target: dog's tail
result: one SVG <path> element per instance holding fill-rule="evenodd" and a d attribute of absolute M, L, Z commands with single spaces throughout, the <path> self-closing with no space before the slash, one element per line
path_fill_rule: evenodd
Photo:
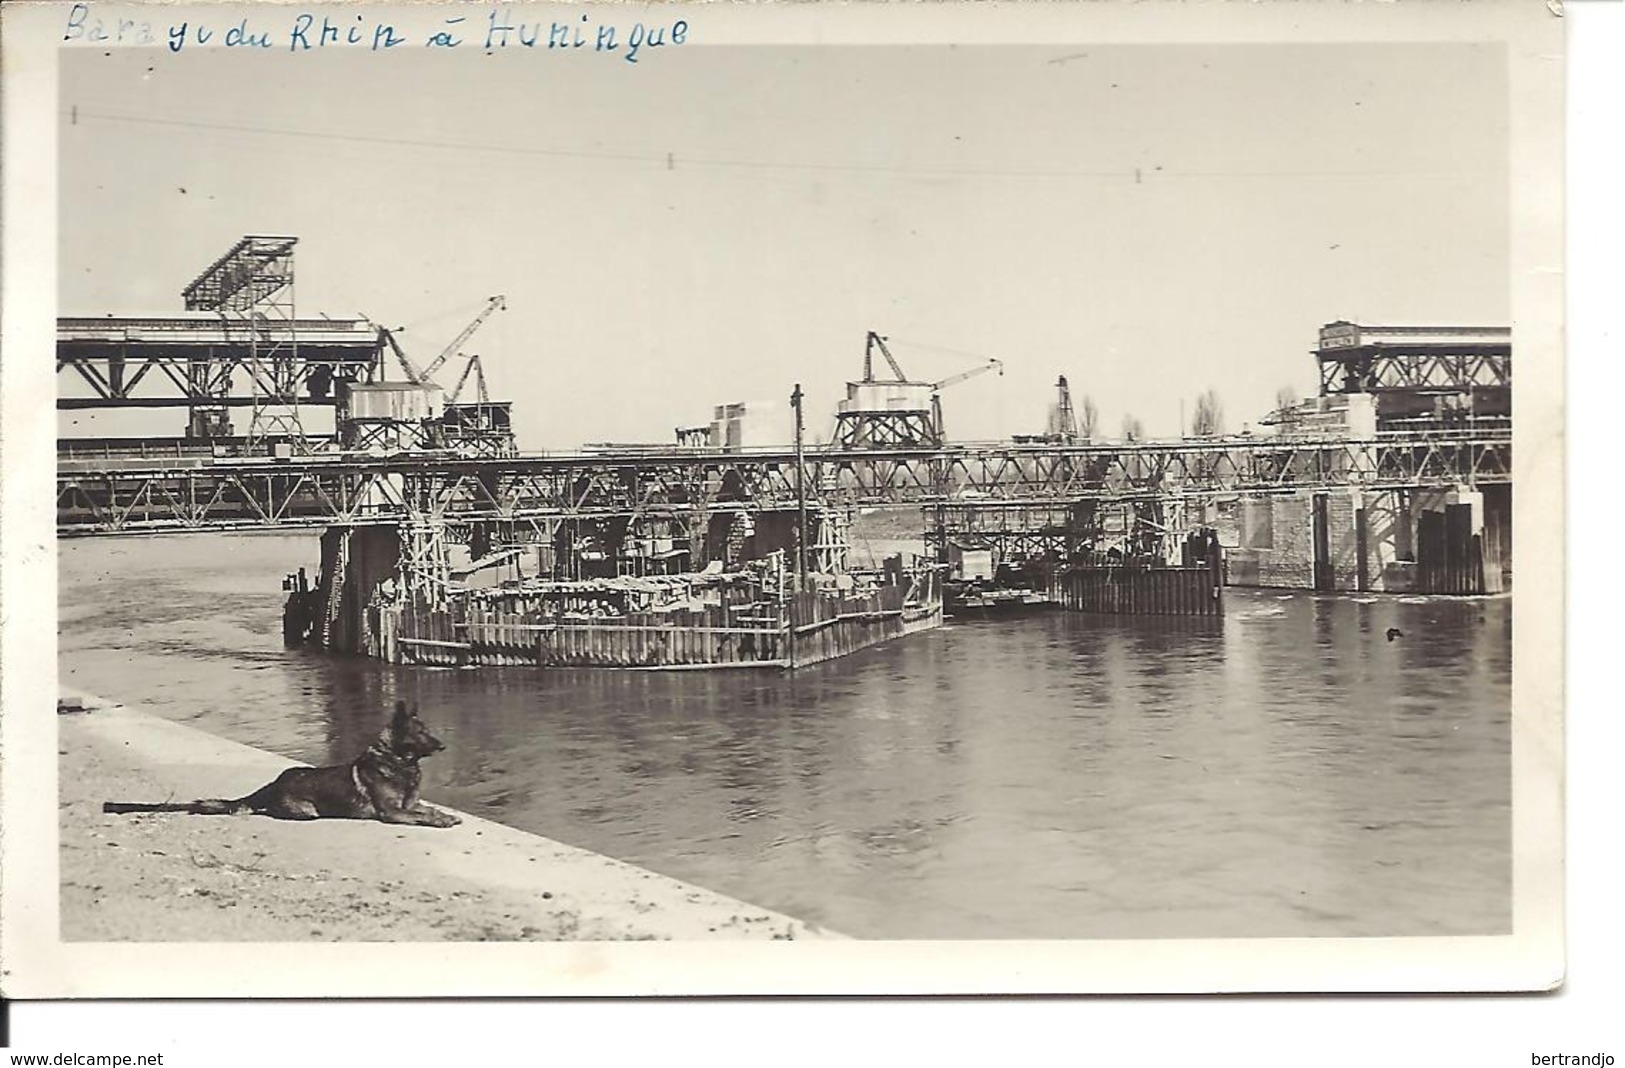
<path fill-rule="evenodd" d="M 200 799 L 189 802 L 171 803 L 144 803 L 104 802 L 103 812 L 116 814 L 139 813 L 159 813 L 168 812 L 204 815 L 231 815 L 245 810 L 243 801 L 239 799 L 217 799 Z"/>

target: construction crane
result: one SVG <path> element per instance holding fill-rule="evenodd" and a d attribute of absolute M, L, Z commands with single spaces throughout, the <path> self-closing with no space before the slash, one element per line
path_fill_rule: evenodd
<path fill-rule="evenodd" d="M 982 365 L 953 375 L 931 385 L 931 414 L 932 422 L 938 441 L 946 441 L 941 405 L 940 390 L 965 381 L 991 370 L 997 370 L 1001 378 L 1003 374 L 1003 362 L 996 358 L 990 358 Z"/>
<path fill-rule="evenodd" d="M 485 307 L 454 339 L 423 368 L 418 368 L 400 347 L 392 331 L 382 330 L 385 339 L 410 381 L 418 385 L 435 385 L 433 376 L 473 335 L 493 313 L 506 307 L 504 295 L 490 297 Z M 469 373 L 465 367 L 464 378 Z"/>
<path fill-rule="evenodd" d="M 878 347 L 895 376 L 895 380 L 900 383 L 909 383 L 907 377 L 885 344 L 886 338 L 873 331 L 868 331 L 864 359 L 864 373 L 862 381 L 866 383 L 874 383 L 872 352 Z"/>
<path fill-rule="evenodd" d="M 871 330 L 867 333 L 862 378 L 847 384 L 847 396 L 837 410 L 834 444 L 849 448 L 896 447 L 935 447 L 943 444 L 943 423 L 939 391 L 990 370 L 1004 371 L 1002 361 L 989 358 L 983 365 L 935 382 L 911 380 L 887 347 L 886 338 Z M 874 354 L 877 349 L 894 375 L 890 380 L 876 378 Z"/>
<path fill-rule="evenodd" d="M 1057 381 L 1058 400 L 1056 409 L 1052 414 L 1049 434 L 1060 443 L 1071 443 L 1078 438 L 1078 429 L 1075 412 L 1067 378 L 1062 374 Z"/>
<path fill-rule="evenodd" d="M 451 446 L 470 455 L 493 456 L 514 455 L 517 451 L 512 426 L 512 402 L 491 402 L 488 392 L 480 356 L 473 354 L 465 357 L 463 369 L 450 393 L 446 396 L 442 420 Z M 475 401 L 459 403 L 459 399 L 470 378 L 475 382 Z"/>
<path fill-rule="evenodd" d="M 476 403 L 484 405 L 490 402 L 479 354 L 475 354 L 465 357 L 466 363 L 455 385 L 445 399 L 448 406 L 457 404 L 462 390 L 472 374 L 476 384 Z"/>
<path fill-rule="evenodd" d="M 399 345 L 392 331 L 385 327 L 379 326 L 379 333 L 388 344 L 396 359 L 407 376 L 408 380 L 414 383 L 421 383 L 421 372 L 411 361 Z"/>
<path fill-rule="evenodd" d="M 433 377 L 454 355 L 466 361 L 451 392 L 432 406 L 435 426 L 428 432 L 435 448 L 447 445 L 466 454 L 484 456 L 508 456 L 516 452 L 511 416 L 511 402 L 494 402 L 490 400 L 479 354 L 465 355 L 459 350 L 493 313 L 506 307 L 505 297 L 499 295 L 490 298 L 476 317 L 424 367 L 420 368 L 407 356 L 392 331 L 380 327 L 380 333 L 413 387 L 445 393 Z M 472 378 L 478 399 L 470 403 L 459 403 L 459 398 Z"/>
<path fill-rule="evenodd" d="M 1057 401 L 1050 409 L 1045 431 L 1041 433 L 1014 435 L 1014 441 L 1019 444 L 1072 444 L 1081 438 L 1075 409 L 1067 377 L 1061 374 L 1056 381 Z"/>
<path fill-rule="evenodd" d="M 461 346 L 465 344 L 486 320 L 496 311 L 505 309 L 505 298 L 502 294 L 489 298 L 486 306 L 422 371 L 420 383 L 431 381 L 434 374 Z"/>

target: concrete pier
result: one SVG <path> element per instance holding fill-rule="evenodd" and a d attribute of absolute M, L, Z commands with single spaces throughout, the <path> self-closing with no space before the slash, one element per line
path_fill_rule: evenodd
<path fill-rule="evenodd" d="M 1368 491 L 1344 489 L 1302 490 L 1289 494 L 1243 498 L 1235 504 L 1236 545 L 1225 550 L 1229 585 L 1314 589 L 1341 592 L 1495 593 L 1507 590 L 1510 571 L 1511 487 L 1498 484 L 1484 489 L 1454 488 Z"/>

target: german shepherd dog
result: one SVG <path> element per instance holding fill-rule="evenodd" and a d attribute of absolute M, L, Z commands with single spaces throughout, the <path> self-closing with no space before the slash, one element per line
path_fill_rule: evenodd
<path fill-rule="evenodd" d="M 403 702 L 397 702 L 393 718 L 364 753 L 349 764 L 314 768 L 302 767 L 290 768 L 254 792 L 238 799 L 201 799 L 186 803 L 155 804 L 104 802 L 104 813 L 153 812 L 182 812 L 205 815 L 266 814 L 278 819 L 311 820 L 320 818 L 369 819 L 395 824 L 450 827 L 462 822 L 455 815 L 423 806 L 419 799 L 420 760 L 446 747 Z"/>

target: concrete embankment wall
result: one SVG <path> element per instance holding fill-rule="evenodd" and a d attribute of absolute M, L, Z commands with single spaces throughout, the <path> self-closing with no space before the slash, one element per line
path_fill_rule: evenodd
<path fill-rule="evenodd" d="M 171 721 L 89 697 L 86 712 L 60 715 L 61 935 L 64 941 L 481 941 L 788 939 L 837 937 L 810 924 L 603 856 L 465 814 L 461 826 L 449 829 L 397 826 L 370 821 L 283 822 L 260 816 L 197 816 L 181 813 L 114 815 L 102 813 L 102 802 L 179 802 L 201 797 L 241 797 L 294 762 Z"/>

